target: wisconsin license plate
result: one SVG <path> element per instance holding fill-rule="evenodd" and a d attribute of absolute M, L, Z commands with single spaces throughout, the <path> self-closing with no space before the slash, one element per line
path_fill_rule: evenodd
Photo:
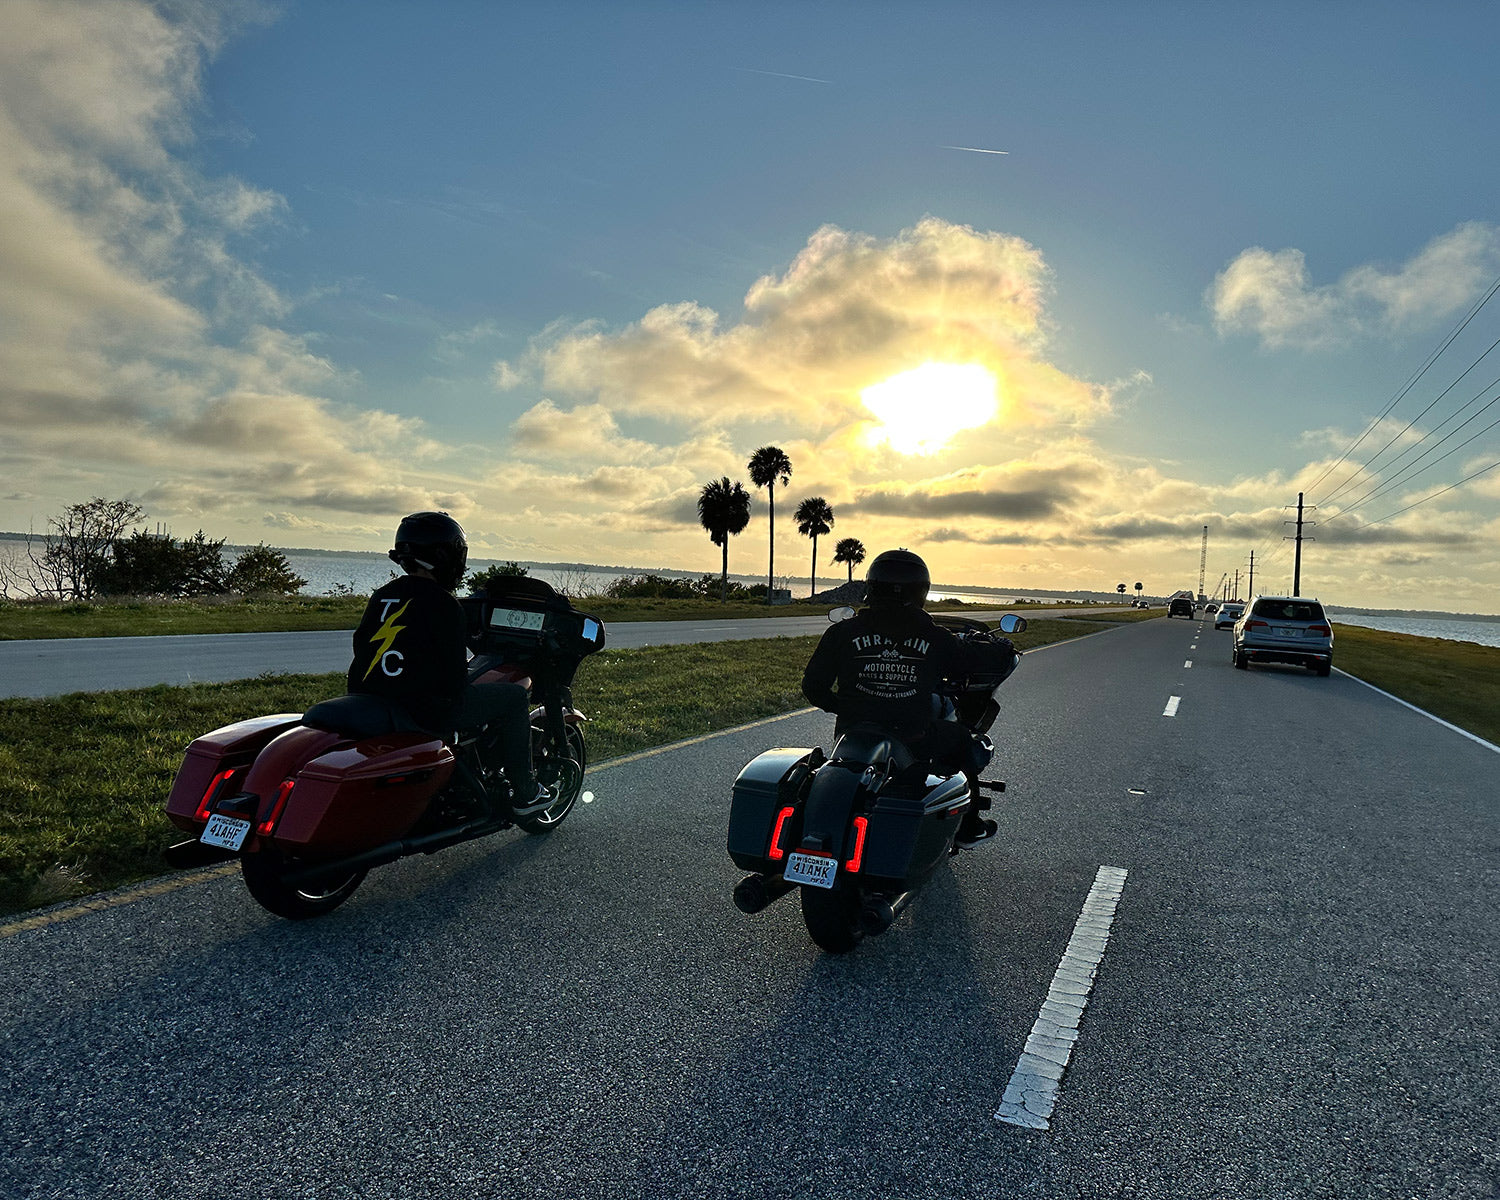
<path fill-rule="evenodd" d="M 794 852 L 789 855 L 783 877 L 788 881 L 828 889 L 833 887 L 838 865 L 836 859 L 826 856 Z"/>
<path fill-rule="evenodd" d="M 199 839 L 201 843 L 233 851 L 239 850 L 250 830 L 252 824 L 249 820 L 219 815 L 214 815 L 210 819 Z"/>

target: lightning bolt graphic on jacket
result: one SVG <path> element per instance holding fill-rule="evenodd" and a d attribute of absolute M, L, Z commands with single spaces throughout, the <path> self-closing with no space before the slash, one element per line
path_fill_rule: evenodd
<path fill-rule="evenodd" d="M 409 599 L 386 618 L 383 624 L 371 637 L 370 642 L 377 647 L 363 678 L 368 679 L 385 654 L 390 650 L 398 634 L 404 630 L 405 626 L 394 624 L 404 613 L 410 602 Z"/>

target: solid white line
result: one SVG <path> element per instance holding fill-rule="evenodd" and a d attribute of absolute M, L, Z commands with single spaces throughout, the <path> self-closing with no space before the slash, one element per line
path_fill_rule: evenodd
<path fill-rule="evenodd" d="M 1470 732 L 1448 722 L 1435 715 L 1381 689 L 1335 666 L 1334 670 L 1404 707 L 1409 709 L 1462 736 L 1496 753 L 1500 753 L 1500 747 Z"/>
<path fill-rule="evenodd" d="M 1120 867 L 1100 866 L 1036 1020 L 1003 1095 L 995 1120 L 1031 1129 L 1048 1129 L 1063 1075 L 1079 1033 L 1079 1024 L 1104 952 L 1128 871 Z"/>
<path fill-rule="evenodd" d="M 1165 717 L 1176 717 L 1181 700 L 1181 696 L 1171 696 L 1162 714 Z"/>

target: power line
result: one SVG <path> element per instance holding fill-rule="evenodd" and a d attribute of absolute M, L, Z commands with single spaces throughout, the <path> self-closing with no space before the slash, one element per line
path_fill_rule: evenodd
<path fill-rule="evenodd" d="M 1326 504 L 1331 502 L 1341 493 L 1352 486 L 1356 480 L 1369 471 L 1375 462 L 1398 440 L 1408 432 L 1471 372 L 1497 347 L 1500 347 L 1500 339 L 1496 339 L 1489 348 L 1456 378 L 1399 432 L 1393 435 L 1381 449 L 1368 459 L 1363 466 L 1325 497 L 1321 503 Z M 1474 402 L 1472 398 L 1451 415 L 1436 427 L 1440 427 Z M 1420 445 L 1432 435 L 1431 431 L 1415 444 Z M 1397 461 L 1407 453 L 1411 452 L 1409 448 L 1397 457 Z M 1487 387 L 1480 390 L 1479 396 L 1489 389 Z M 1487 386 L 1492 386 L 1500 380 L 1496 380 Z"/>
<path fill-rule="evenodd" d="M 1410 481 L 1473 442 L 1500 424 L 1500 419 L 1492 422 L 1470 438 L 1419 470 L 1410 470 L 1466 426 L 1500 401 L 1500 395 L 1497 395 L 1462 423 L 1411 463 L 1396 477 L 1384 483 L 1378 484 L 1329 518 L 1330 521 L 1354 511 L 1368 500 L 1385 493 Z"/>
<path fill-rule="evenodd" d="M 1500 466 L 1500 460 L 1497 461 L 1434 493 L 1406 507 L 1374 521 L 1368 522 L 1366 527 L 1378 524 L 1409 511 L 1463 485 L 1468 482 L 1495 469 Z"/>
<path fill-rule="evenodd" d="M 1478 313 L 1500 289 L 1500 277 L 1497 277 L 1486 293 L 1471 309 L 1462 321 L 1436 350 L 1432 352 L 1422 366 L 1395 395 L 1386 407 L 1336 461 L 1327 468 L 1306 490 L 1311 491 L 1348 458 L 1426 373 L 1442 354 L 1446 351 Z"/>

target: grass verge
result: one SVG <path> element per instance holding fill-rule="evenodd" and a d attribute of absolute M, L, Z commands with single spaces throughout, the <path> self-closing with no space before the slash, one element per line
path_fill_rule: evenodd
<path fill-rule="evenodd" d="M 1393 633 L 1338 623 L 1335 627 L 1335 665 L 1375 686 L 1495 744 L 1500 744 L 1500 648 L 1471 643 Z"/>
<path fill-rule="evenodd" d="M 67 603 L 0 600 L 0 640 L 332 630 L 354 629 L 366 603 L 362 595 L 255 599 L 224 598 L 100 601 Z M 594 598 L 578 598 L 576 606 L 609 622 L 800 617 L 825 613 L 829 606 L 798 603 L 771 607 L 763 604 L 721 604 L 698 600 Z M 979 606 L 947 601 L 930 606 L 931 611 L 965 612 L 1014 607 L 1023 614 L 1030 606 Z M 1123 619 L 1136 619 L 1161 613 L 1125 612 Z"/>
<path fill-rule="evenodd" d="M 181 836 L 164 818 L 164 803 L 183 752 L 194 736 L 258 713 L 301 712 L 318 700 L 343 692 L 342 674 L 267 676 L 243 682 L 68 695 L 51 700 L 0 700 L 0 913 L 60 902 L 165 872 L 162 850 Z M 595 762 L 804 707 L 799 681 L 817 638 L 805 637 L 611 650 L 584 661 L 574 686 L 575 701 L 592 719 L 587 731 L 590 757 Z M 1024 649 L 1110 627 L 1073 620 L 1037 619 L 1015 642 Z"/>

